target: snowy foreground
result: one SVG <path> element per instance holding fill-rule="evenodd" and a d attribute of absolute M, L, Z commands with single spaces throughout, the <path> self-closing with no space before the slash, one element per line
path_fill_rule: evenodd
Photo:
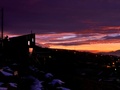
<path fill-rule="evenodd" d="M 11 64 L 13 65 L 5 66 L 1 67 L 0 70 L 0 90 L 70 90 L 70 89 L 65 87 L 65 82 L 59 79 L 55 79 L 53 74 L 44 72 L 45 71 L 41 71 L 33 66 L 29 66 L 25 68 L 20 68 L 19 65 L 15 64 Z"/>

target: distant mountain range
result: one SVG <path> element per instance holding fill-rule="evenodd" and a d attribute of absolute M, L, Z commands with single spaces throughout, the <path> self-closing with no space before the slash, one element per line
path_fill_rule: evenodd
<path fill-rule="evenodd" d="M 118 51 L 106 52 L 100 52 L 100 54 L 111 55 L 120 56 L 120 50 L 116 50 Z"/>
<path fill-rule="evenodd" d="M 110 55 L 119 56 L 120 58 L 120 50 L 115 50 L 117 51 L 105 52 L 99 52 L 98 54 Z M 47 51 L 51 50 L 55 50 L 53 49 L 45 48 L 38 46 L 36 46 L 36 50 L 40 51 L 43 50 L 41 51 L 46 51 L 47 49 Z M 84 50 L 82 51 L 78 51 L 81 52 L 90 52 L 91 54 L 91 51 Z M 97 54 L 97 51 L 96 50 L 92 50 L 92 54 L 93 53 Z M 55 49 L 58 50 L 65 50 L 63 49 Z"/>

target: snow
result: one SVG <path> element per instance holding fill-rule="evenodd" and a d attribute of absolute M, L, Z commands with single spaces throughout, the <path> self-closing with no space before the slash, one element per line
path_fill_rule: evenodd
<path fill-rule="evenodd" d="M 71 90 L 69 88 L 61 87 L 57 87 L 58 90 Z"/>
<path fill-rule="evenodd" d="M 33 71 L 37 72 L 40 71 L 36 68 L 32 66 L 29 66 L 29 70 L 30 69 Z"/>
<path fill-rule="evenodd" d="M 54 79 L 48 84 L 52 84 L 54 87 L 56 83 L 57 84 L 61 85 L 65 83 L 59 79 Z"/>
<path fill-rule="evenodd" d="M 7 67 L 3 67 L 3 70 L 10 72 L 14 72 L 13 71 L 10 67 L 6 66 Z"/>
<path fill-rule="evenodd" d="M 5 83 L 2 82 L 0 82 L 0 86 L 1 86 Z"/>
<path fill-rule="evenodd" d="M 8 76 L 13 76 L 13 74 L 5 71 L 0 71 L 3 75 Z"/>
<path fill-rule="evenodd" d="M 41 81 L 40 81 L 36 78 L 32 76 L 28 76 L 27 78 L 33 80 L 33 82 L 31 86 L 30 87 L 31 89 L 29 90 L 42 90 L 43 87 L 41 83 L 43 82 Z"/>
<path fill-rule="evenodd" d="M 15 83 L 9 83 L 10 86 L 17 88 L 17 84 Z"/>
<path fill-rule="evenodd" d="M 48 74 L 45 74 L 45 78 L 52 78 L 54 76 L 50 73 L 46 73 Z"/>
<path fill-rule="evenodd" d="M 9 90 L 5 87 L 0 87 L 0 90 Z"/>

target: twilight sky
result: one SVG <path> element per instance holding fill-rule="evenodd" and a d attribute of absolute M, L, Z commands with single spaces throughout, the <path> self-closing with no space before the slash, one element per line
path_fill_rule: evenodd
<path fill-rule="evenodd" d="M 4 31 L 5 35 L 13 36 L 18 35 L 27 34 L 31 32 L 31 30 L 35 33 L 36 33 L 37 44 L 47 47 L 54 48 L 70 49 L 75 50 L 86 50 L 94 52 L 98 52 L 105 51 L 105 52 L 119 50 L 120 48 L 120 0 L 0 0 L 0 7 L 4 7 Z"/>

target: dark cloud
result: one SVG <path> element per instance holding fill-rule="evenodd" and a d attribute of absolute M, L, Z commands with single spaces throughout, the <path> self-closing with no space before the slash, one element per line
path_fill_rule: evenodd
<path fill-rule="evenodd" d="M 5 17 L 4 16 L 5 22 L 5 29 L 7 32 L 16 33 L 26 33 L 31 31 L 32 29 L 35 33 L 39 33 L 58 32 L 73 32 L 99 33 L 103 32 L 110 33 L 108 32 L 113 33 L 113 31 L 103 31 L 100 27 L 104 26 L 119 25 L 120 21 L 120 13 L 119 11 L 120 7 L 119 5 L 120 1 L 118 0 L 112 1 L 114 0 L 20 0 L 1 0 L 0 2 L 0 6 L 3 7 L 4 7 Z"/>

